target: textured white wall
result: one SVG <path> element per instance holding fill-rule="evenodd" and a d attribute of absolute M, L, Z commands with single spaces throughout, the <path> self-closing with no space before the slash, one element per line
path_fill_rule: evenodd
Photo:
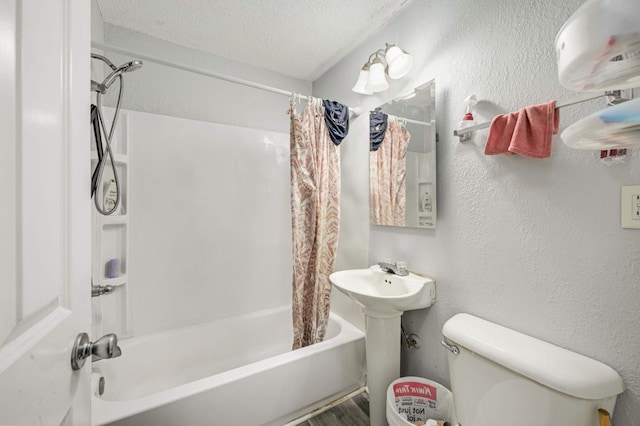
<path fill-rule="evenodd" d="M 123 107 L 127 109 L 266 130 L 288 132 L 289 122 L 287 114 L 288 97 L 151 63 L 147 61 L 140 70 L 126 74 Z M 104 43 L 183 64 L 286 90 L 309 95 L 311 91 L 311 82 L 283 76 L 277 73 L 245 65 L 193 49 L 186 48 L 160 39 L 112 25 L 104 24 Z M 106 56 L 118 65 L 132 59 L 107 52 Z M 114 106 L 114 98 L 110 97 L 105 104 Z"/>
<path fill-rule="evenodd" d="M 569 16 L 584 2 L 580 0 L 547 0 L 533 2 L 440 0 L 415 1 L 374 37 L 362 45 L 314 83 L 314 95 L 338 100 L 351 106 L 362 105 L 365 111 L 435 77 L 437 93 L 438 169 L 438 229 L 426 230 L 368 226 L 367 200 L 368 148 L 366 114 L 352 122 L 351 133 L 342 150 L 343 196 L 339 268 L 362 267 L 386 257 L 407 260 L 411 269 L 437 278 L 438 300 L 432 308 L 405 314 L 405 329 L 421 336 L 423 347 L 403 354 L 403 371 L 449 384 L 446 354 L 440 344 L 442 324 L 455 313 L 468 312 L 605 362 L 620 372 L 628 389 L 619 397 L 614 420 L 618 425 L 636 425 L 640 416 L 640 266 L 640 231 L 620 229 L 619 196 L 621 185 L 640 184 L 640 155 L 632 150 L 624 166 L 608 168 L 598 161 L 598 152 L 572 150 L 556 139 L 550 160 L 483 155 L 487 131 L 478 132 L 471 143 L 461 144 L 451 133 L 464 113 L 463 98 L 475 93 L 481 101 L 475 118 L 480 121 L 533 104 L 576 96 L 558 84 L 554 48 L 555 35 Z M 392 82 L 390 90 L 379 96 L 360 96 L 350 91 L 360 68 L 370 53 L 384 46 L 385 41 L 396 43 L 414 55 L 415 69 L 403 80 Z M 601 100 L 561 109 L 561 130 L 578 119 L 604 106 Z M 342 299 L 333 306 L 350 317 L 359 317 Z"/>
<path fill-rule="evenodd" d="M 96 0 L 91 0 L 91 39 L 94 41 L 102 41 L 104 38 L 104 23 L 101 16 L 99 7 Z"/>
<path fill-rule="evenodd" d="M 104 23 L 102 19 L 98 5 L 96 0 L 91 0 L 91 40 L 102 42 L 104 39 Z M 106 68 L 105 64 L 101 61 L 96 59 L 91 59 L 91 79 L 97 81 L 101 81 L 105 76 L 104 72 Z M 98 53 L 102 54 L 104 52 L 91 49 L 93 53 Z M 95 103 L 95 96 L 92 92 L 92 103 Z"/>

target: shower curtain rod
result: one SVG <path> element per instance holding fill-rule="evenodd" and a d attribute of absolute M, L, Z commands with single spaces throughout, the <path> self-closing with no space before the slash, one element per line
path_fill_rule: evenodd
<path fill-rule="evenodd" d="M 153 56 L 140 53 L 114 46 L 98 42 L 92 41 L 90 45 L 94 48 L 141 59 L 161 65 L 205 76 L 249 87 L 285 96 L 296 96 L 302 99 L 308 100 L 314 98 L 311 96 L 298 94 L 294 92 L 285 90 L 262 84 L 198 68 L 166 60 Z M 349 107 L 350 114 L 357 116 L 361 113 L 361 107 Z"/>
<path fill-rule="evenodd" d="M 381 107 L 379 107 L 374 110 L 382 112 L 385 114 L 389 117 L 393 117 L 394 119 L 398 119 L 405 122 L 405 123 L 409 123 L 426 126 L 431 126 L 432 124 L 431 122 L 427 122 L 408 118 L 391 114 L 384 113 L 384 112 Z M 373 113 L 373 111 L 370 112 Z"/>
<path fill-rule="evenodd" d="M 408 123 L 419 124 L 417 125 L 431 126 L 431 122 L 427 122 L 416 120 L 405 118 L 403 119 Z"/>
<path fill-rule="evenodd" d="M 409 123 L 426 126 L 431 126 L 431 123 L 429 122 L 421 121 L 407 118 L 398 116 L 394 116 L 394 117 L 403 121 L 407 123 Z"/>

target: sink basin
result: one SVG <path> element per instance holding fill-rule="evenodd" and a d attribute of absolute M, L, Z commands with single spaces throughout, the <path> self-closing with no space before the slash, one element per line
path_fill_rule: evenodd
<path fill-rule="evenodd" d="M 365 314 L 378 317 L 401 315 L 405 311 L 425 308 L 431 306 L 435 301 L 435 284 L 434 280 L 411 273 L 406 276 L 400 276 L 382 271 L 378 265 L 374 265 L 367 269 L 345 270 L 332 273 L 329 278 L 332 284 L 356 302 L 365 308 Z"/>

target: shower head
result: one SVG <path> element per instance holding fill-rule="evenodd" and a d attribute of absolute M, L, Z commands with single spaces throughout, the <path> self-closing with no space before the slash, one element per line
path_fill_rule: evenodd
<path fill-rule="evenodd" d="M 122 73 L 134 71 L 142 67 L 143 62 L 139 60 L 135 60 L 126 63 L 115 69 L 108 75 L 102 83 L 98 83 L 94 81 L 91 82 L 91 89 L 100 93 L 104 93 Z"/>
<path fill-rule="evenodd" d="M 139 60 L 133 60 L 135 61 L 128 62 L 115 69 L 112 73 L 108 75 L 102 83 L 105 91 L 112 85 L 116 78 L 120 76 L 122 73 L 134 71 L 142 67 L 143 63 Z"/>
<path fill-rule="evenodd" d="M 125 72 L 129 72 L 134 71 L 142 67 L 144 63 L 140 60 L 134 60 L 120 66 L 118 69 L 122 69 L 124 73 Z"/>

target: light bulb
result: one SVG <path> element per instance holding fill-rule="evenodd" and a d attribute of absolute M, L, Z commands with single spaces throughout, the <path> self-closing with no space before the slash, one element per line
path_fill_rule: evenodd
<path fill-rule="evenodd" d="M 413 65 L 413 59 L 411 55 L 396 46 L 392 46 L 386 49 L 385 58 L 388 65 L 388 74 L 391 79 L 398 79 L 404 77 L 411 69 Z"/>
<path fill-rule="evenodd" d="M 367 85 L 369 77 L 369 70 L 370 64 L 367 62 L 360 71 L 356 82 L 351 91 L 358 93 L 368 95 L 372 95 L 373 93 L 372 91 L 368 90 Z"/>
<path fill-rule="evenodd" d="M 380 60 L 376 58 L 371 66 L 369 70 L 368 82 L 366 86 L 367 90 L 374 92 L 380 92 L 389 89 L 389 84 L 386 79 L 385 74 L 384 66 Z"/>

